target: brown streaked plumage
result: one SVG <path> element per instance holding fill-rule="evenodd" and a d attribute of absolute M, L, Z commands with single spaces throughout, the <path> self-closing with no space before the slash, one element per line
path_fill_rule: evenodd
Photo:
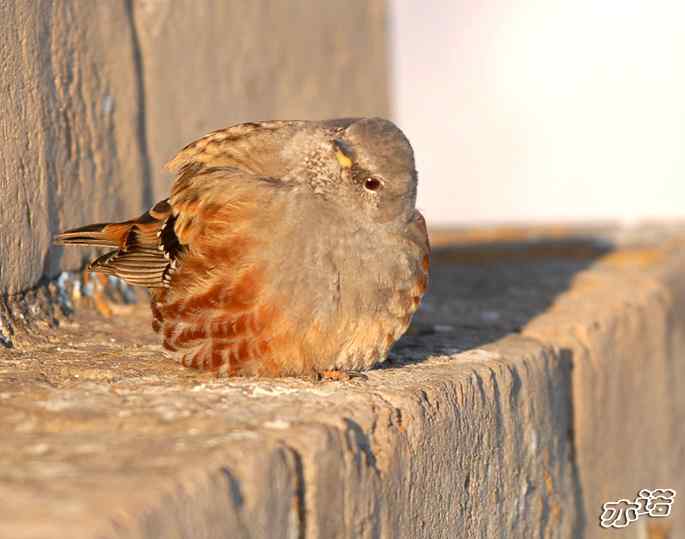
<path fill-rule="evenodd" d="M 90 225 L 57 235 L 56 243 L 101 246 L 113 249 L 90 263 L 90 270 L 117 276 L 134 285 L 150 288 L 154 330 L 160 333 L 165 351 L 187 366 L 230 375 L 286 376 L 326 374 L 367 369 L 385 358 L 390 347 L 404 333 L 427 288 L 430 252 L 424 219 L 415 208 L 416 175 L 411 147 L 401 131 L 387 120 L 362 118 L 314 122 L 294 121 L 247 123 L 214 132 L 186 146 L 167 166 L 177 175 L 169 196 L 137 219 L 123 222 Z"/>

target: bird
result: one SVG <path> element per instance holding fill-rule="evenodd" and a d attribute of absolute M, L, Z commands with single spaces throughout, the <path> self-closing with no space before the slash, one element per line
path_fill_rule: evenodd
<path fill-rule="evenodd" d="M 428 287 L 430 248 L 425 219 L 416 208 L 417 178 L 413 149 L 404 133 L 391 121 L 380 118 L 343 118 L 323 121 L 271 121 L 243 123 L 212 132 L 185 146 L 166 166 L 175 176 L 170 195 L 134 220 L 93 224 L 61 232 L 54 239 L 56 244 L 104 247 L 110 249 L 90 263 L 87 270 L 118 277 L 130 284 L 149 289 L 153 330 L 159 334 L 165 354 L 186 366 L 228 377 L 314 377 L 318 379 L 347 380 L 385 361 L 392 345 L 405 333 Z"/>

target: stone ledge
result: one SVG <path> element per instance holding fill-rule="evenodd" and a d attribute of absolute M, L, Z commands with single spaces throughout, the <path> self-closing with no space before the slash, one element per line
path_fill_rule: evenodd
<path fill-rule="evenodd" d="M 677 428 L 685 418 L 685 258 L 682 239 L 671 233 L 636 242 L 615 239 L 626 234 L 583 235 L 583 242 L 555 237 L 502 245 L 490 237 L 486 245 L 452 235 L 450 245 L 436 247 L 431 293 L 409 336 L 396 347 L 389 366 L 369 372 L 369 382 L 315 383 L 298 380 L 218 380 L 181 368 L 164 359 L 148 325 L 148 311 L 138 306 L 108 321 L 87 308 L 11 350 L 0 351 L 0 423 L 6 435 L 0 445 L 0 536 L 20 538 L 63 537 L 533 537 L 601 536 L 598 520 L 602 502 L 634 496 L 639 488 L 669 487 L 685 492 L 681 471 L 685 454 L 685 438 Z M 642 519 L 624 531 L 634 537 L 656 536 L 685 526 L 676 500 L 673 516 L 660 522 Z"/>

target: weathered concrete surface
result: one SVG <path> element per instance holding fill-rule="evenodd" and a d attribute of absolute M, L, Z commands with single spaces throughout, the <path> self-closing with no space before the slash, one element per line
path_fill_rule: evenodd
<path fill-rule="evenodd" d="M 57 330 L 40 328 L 13 349 L 0 352 L 0 425 L 5 435 L 0 441 L 0 537 L 67 537 L 600 537 L 608 533 L 597 526 L 603 501 L 634 497 L 638 488 L 669 487 L 683 492 L 683 447 L 685 312 L 683 240 L 658 240 L 609 252 L 605 242 L 544 240 L 515 245 L 479 244 L 471 236 L 462 246 L 436 248 L 431 292 L 411 334 L 396 347 L 391 365 L 370 372 L 368 382 L 319 383 L 297 380 L 217 380 L 166 361 L 147 326 L 149 315 L 138 307 L 117 307 L 125 313 L 108 321 L 83 308 Z M 626 537 L 679 537 L 684 515 L 677 498 L 670 519 L 641 519 L 619 534 Z"/>
<path fill-rule="evenodd" d="M 55 275 L 60 265 L 74 268 L 80 265 L 80 254 L 50 247 L 51 236 L 61 227 L 121 216 L 142 209 L 144 187 L 141 176 L 143 156 L 138 145 L 139 98 L 133 61 L 131 22 L 124 2 L 84 2 L 77 5 L 71 2 L 41 0 L 33 2 L 0 2 L 0 38 L 2 95 L 0 99 L 0 133 L 2 137 L 0 166 L 0 291 L 12 293 L 35 284 L 43 274 Z"/>
<path fill-rule="evenodd" d="M 560 296 L 546 313 L 532 320 L 522 333 L 556 347 L 559 356 L 573 363 L 573 406 L 575 451 L 584 513 L 590 530 L 588 537 L 600 536 L 596 524 L 602 502 L 626 498 L 632 500 L 641 488 L 672 488 L 685 493 L 685 302 L 685 243 L 682 238 L 658 245 L 646 244 L 620 250 L 605 257 L 591 271 L 577 275 L 570 290 Z M 670 533 L 669 537 L 682 537 L 685 529 L 685 510 L 677 499 L 671 519 L 643 519 L 634 525 L 632 537 L 643 537 L 645 527 L 651 525 L 651 537 L 661 537 L 657 532 Z"/>
<path fill-rule="evenodd" d="M 388 115 L 388 99 L 384 1 L 356 0 L 336 4 L 302 0 L 296 2 L 184 0 L 165 2 L 150 0 L 116 0 L 100 2 L 37 1 L 33 2 L 0 2 L 0 68 L 3 94 L 0 100 L 0 132 L 3 142 L 0 164 L 0 292 L 12 294 L 35 285 L 44 274 L 53 277 L 62 269 L 77 269 L 89 253 L 49 246 L 52 235 L 61 229 L 98 221 L 128 218 L 167 194 L 168 180 L 159 167 L 183 145 L 206 132 L 241 120 L 328 117 L 369 114 Z"/>

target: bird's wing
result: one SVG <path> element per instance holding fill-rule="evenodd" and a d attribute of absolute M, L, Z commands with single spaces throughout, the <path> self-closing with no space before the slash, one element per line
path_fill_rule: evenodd
<path fill-rule="evenodd" d="M 246 227 L 249 221 L 248 212 L 259 207 L 269 195 L 269 190 L 281 182 L 267 178 L 259 178 L 230 167 L 209 167 L 195 163 L 186 165 L 180 170 L 169 198 L 162 201 L 136 219 L 118 223 L 101 223 L 65 231 L 54 238 L 57 244 L 93 245 L 115 248 L 96 259 L 89 265 L 89 270 L 120 277 L 130 284 L 153 288 L 168 287 L 181 257 L 189 250 L 230 250 L 231 236 L 238 220 Z"/>
<path fill-rule="evenodd" d="M 263 253 L 268 250 L 288 197 L 283 195 L 291 187 L 277 180 L 252 176 L 232 168 L 211 166 L 179 178 L 173 186 L 170 203 L 176 219 L 174 230 L 181 245 L 187 245 L 164 297 L 159 301 L 157 321 L 162 331 L 164 347 L 187 366 L 213 370 L 223 369 L 230 373 L 243 372 L 270 372 L 267 358 L 271 339 L 283 333 L 280 311 L 269 290 L 270 259 Z"/>
<path fill-rule="evenodd" d="M 319 129 L 333 136 L 356 122 L 360 118 L 342 118 L 318 122 L 298 121 L 272 121 L 244 123 L 212 132 L 192 142 L 179 151 L 175 157 L 166 164 L 166 168 L 178 174 L 179 180 L 184 176 L 183 171 L 189 169 L 195 171 L 207 167 L 230 167 L 252 175 L 274 178 L 282 178 L 293 164 L 282 151 L 296 135 L 309 129 Z"/>
<path fill-rule="evenodd" d="M 307 123 L 295 121 L 271 121 L 265 122 L 244 123 L 209 133 L 184 147 L 165 167 L 183 177 L 183 170 L 189 167 L 195 170 L 206 167 L 231 167 L 249 174 L 279 178 L 286 172 L 286 164 L 281 154 L 282 148 L 293 135 Z"/>
<path fill-rule="evenodd" d="M 176 176 L 170 198 L 161 202 L 137 219 L 120 223 L 101 223 L 67 231 L 55 237 L 56 243 L 107 246 L 116 248 L 95 260 L 90 266 L 92 270 L 121 277 L 129 283 L 153 288 L 168 286 L 178 258 L 196 243 L 199 249 L 204 243 L 195 241 L 210 229 L 223 229 L 215 216 L 221 214 L 225 220 L 227 213 L 215 211 L 221 206 L 231 208 L 231 218 L 244 214 L 246 208 L 260 204 L 260 197 L 268 196 L 268 186 L 273 188 L 288 171 L 291 165 L 283 154 L 283 147 L 309 122 L 287 121 L 271 121 L 256 123 L 245 123 L 210 133 L 183 148 L 167 166 Z M 328 130 L 342 129 L 348 122 L 337 120 L 329 124 L 322 123 Z"/>
<path fill-rule="evenodd" d="M 261 209 L 276 192 L 289 188 L 277 179 L 252 175 L 231 167 L 208 167 L 195 164 L 190 164 L 183 167 L 173 185 L 169 200 L 175 221 L 174 231 L 181 245 L 187 245 L 197 250 L 202 248 L 202 244 L 217 240 L 217 234 L 222 243 L 234 232 L 235 227 L 247 227 L 256 220 Z M 210 232 L 214 237 L 206 237 Z"/>

